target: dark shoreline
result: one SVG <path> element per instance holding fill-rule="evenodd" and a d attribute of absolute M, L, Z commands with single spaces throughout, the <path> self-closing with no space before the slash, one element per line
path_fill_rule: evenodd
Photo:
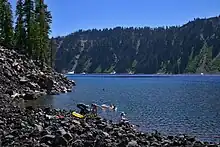
<path fill-rule="evenodd" d="M 163 130 L 160 130 L 159 133 L 161 137 L 165 137 L 165 138 L 169 136 L 172 136 L 177 138 L 181 137 L 186 136 L 186 138 L 194 138 L 195 136 L 196 141 L 201 141 L 199 142 L 205 143 L 205 142 L 209 144 L 219 143 L 220 140 L 217 138 L 212 138 L 214 139 L 208 138 L 210 139 L 205 139 L 199 138 L 202 136 L 198 136 L 190 134 L 184 134 L 172 132 L 172 133 L 167 132 L 163 132 Z M 128 125 L 134 125 L 136 130 L 137 130 L 137 132 L 146 134 L 150 135 L 148 134 L 152 134 L 156 135 L 154 134 L 155 132 L 151 128 L 147 129 L 143 129 L 141 125 L 139 128 L 139 125 L 135 125 L 135 122 L 131 121 L 132 122 Z M 66 118 L 69 119 L 74 119 L 78 120 L 77 119 L 71 116 L 71 112 L 79 109 L 73 109 L 75 110 L 69 109 L 64 109 L 65 112 L 67 112 L 67 116 L 71 118 Z M 113 120 L 114 124 L 118 124 L 119 125 L 117 120 Z M 47 106 L 41 106 L 42 110 L 43 109 Z M 102 117 L 102 121 L 103 120 L 107 117 L 103 116 L 105 117 Z M 57 109 L 50 109 L 53 110 L 59 110 L 59 108 Z M 109 119 L 106 120 L 109 121 Z M 92 119 L 91 121 L 93 121 Z M 130 129 L 132 129 L 131 127 Z M 138 136 L 137 138 L 139 138 Z M 61 110 L 62 112 L 62 109 Z"/>
<path fill-rule="evenodd" d="M 195 137 L 191 137 L 186 135 L 171 136 L 167 136 L 163 135 L 158 132 L 150 133 L 144 133 L 138 130 L 138 128 L 131 124 L 125 123 L 113 123 L 110 121 L 99 117 L 91 119 L 78 119 L 72 116 L 70 111 L 63 110 L 57 109 L 51 109 L 48 107 L 38 108 L 34 108 L 30 106 L 25 108 L 20 108 L 17 103 L 13 103 L 9 104 L 6 99 L 10 99 L 9 95 L 3 95 L 1 102 L 0 120 L 1 136 L 1 142 L 2 146 L 34 146 L 38 147 L 43 146 L 65 146 L 84 147 L 82 146 L 91 147 L 95 146 L 99 147 L 130 146 L 186 146 L 210 146 L 217 147 L 217 144 L 213 143 L 205 142 L 198 141 Z"/>

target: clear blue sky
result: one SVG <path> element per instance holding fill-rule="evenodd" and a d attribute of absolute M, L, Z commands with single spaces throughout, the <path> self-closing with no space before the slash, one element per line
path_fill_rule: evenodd
<path fill-rule="evenodd" d="M 216 16 L 220 15 L 220 0 L 45 0 L 48 5 L 49 9 L 52 13 L 53 18 L 52 29 L 52 36 L 65 35 L 81 29 L 103 28 L 107 28 L 119 26 L 123 26 L 127 27 L 132 26 L 134 27 L 139 26 L 148 26 L 153 27 L 162 26 L 181 25 L 193 19 L 198 17 L 200 18 Z M 15 10 L 16 0 L 9 0 Z"/>

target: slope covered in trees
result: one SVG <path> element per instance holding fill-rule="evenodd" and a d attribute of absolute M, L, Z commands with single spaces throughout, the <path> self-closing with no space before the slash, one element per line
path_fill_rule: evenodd
<path fill-rule="evenodd" d="M 13 19 L 11 4 L 6 0 L 0 0 L 0 44 L 6 47 L 16 49 L 16 50 L 25 54 L 31 59 L 34 59 L 35 61 L 39 61 L 43 68 L 43 63 L 49 64 L 52 62 L 51 57 L 51 51 L 49 35 L 50 31 L 50 26 L 52 19 L 50 12 L 47 10 L 47 6 L 44 2 L 44 0 L 17 0 L 15 16 Z M 13 20 L 15 20 L 15 26 L 13 29 Z"/>
<path fill-rule="evenodd" d="M 118 27 L 111 29 L 96 30 L 96 29 L 84 31 L 81 30 L 64 37 L 59 37 L 55 38 L 57 49 L 55 66 L 56 64 L 56 70 L 60 72 L 65 72 L 74 70 L 77 73 L 85 72 L 90 73 L 108 73 L 115 71 L 118 73 L 126 73 L 130 72 L 137 73 L 145 73 L 149 74 L 156 73 L 168 73 L 179 74 L 181 73 L 220 72 L 220 16 L 207 19 L 195 19 L 182 26 L 165 27 L 151 28 L 147 27 L 141 28 L 126 28 Z"/>

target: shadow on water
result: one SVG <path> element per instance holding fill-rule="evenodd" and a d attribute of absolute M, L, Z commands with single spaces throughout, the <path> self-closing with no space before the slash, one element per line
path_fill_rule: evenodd
<path fill-rule="evenodd" d="M 40 107 L 38 108 L 45 107 L 56 108 L 69 110 L 73 108 L 77 104 L 75 101 L 73 94 L 75 90 L 74 88 L 73 88 L 71 93 L 62 93 L 58 95 L 45 95 L 41 97 L 37 98 L 39 99 L 26 101 L 25 100 L 24 104 L 27 108 L 27 106 L 31 106 L 35 108 Z"/>
<path fill-rule="evenodd" d="M 33 106 L 34 108 L 41 107 L 49 107 L 53 108 L 53 104 L 55 97 L 54 95 L 46 95 L 48 96 L 43 96 L 39 98 L 36 100 L 31 100 L 25 101 L 25 106 Z"/>

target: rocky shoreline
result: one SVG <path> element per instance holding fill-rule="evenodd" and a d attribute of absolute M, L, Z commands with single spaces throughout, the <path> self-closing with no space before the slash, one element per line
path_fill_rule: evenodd
<path fill-rule="evenodd" d="M 16 51 L 8 49 L 3 48 L 5 47 L 0 46 L 0 86 L 1 90 L 0 93 L 3 93 L 8 94 L 13 98 L 22 98 L 26 100 L 37 99 L 40 95 L 51 94 L 57 94 L 61 93 L 70 92 L 72 91 L 72 86 L 75 85 L 75 82 L 69 80 L 61 74 L 57 73 L 47 66 L 45 64 L 42 69 L 40 66 L 35 64 L 40 64 L 40 62 L 34 61 L 29 59 L 25 56 L 16 52 Z"/>
<path fill-rule="evenodd" d="M 20 99 L 28 100 L 31 99 L 35 99 L 42 94 L 57 94 L 61 92 L 70 92 L 75 82 L 70 81 L 62 75 L 55 72 L 45 66 L 44 70 L 41 70 L 33 61 L 29 60 L 24 56 L 19 54 L 12 50 L 3 49 L 3 47 L 0 47 L 0 127 L 0 146 L 43 147 L 47 147 L 52 146 L 56 147 L 60 146 L 85 147 L 163 147 L 175 146 L 200 147 L 206 146 L 211 147 L 218 147 L 218 145 L 210 143 L 198 141 L 195 138 L 184 135 L 178 136 L 164 136 L 157 132 L 148 134 L 149 133 L 142 133 L 132 125 L 127 123 L 114 123 L 99 117 L 87 119 L 79 119 L 72 116 L 71 111 L 51 109 L 52 108 L 34 108 L 30 106 L 25 108 L 19 106 Z"/>
<path fill-rule="evenodd" d="M 149 134 L 140 132 L 133 125 L 126 123 L 113 123 L 104 119 L 99 117 L 91 119 L 81 119 L 75 118 L 71 115 L 71 111 L 59 110 L 47 108 L 39 108 L 35 109 L 31 107 L 29 107 L 22 109 L 15 105 L 11 105 L 7 104 L 5 106 L 5 101 L 2 100 L 6 98 L 10 99 L 9 95 L 3 95 L 1 98 L 0 125 L 0 130 L 1 146 L 20 146 L 25 147 L 30 146 L 41 147 L 58 146 L 87 147 L 168 147 L 172 146 L 193 147 L 218 147 L 218 144 L 213 144 L 206 142 L 197 141 L 194 137 L 190 137 L 185 135 L 175 136 L 164 136 L 157 132 Z"/>

